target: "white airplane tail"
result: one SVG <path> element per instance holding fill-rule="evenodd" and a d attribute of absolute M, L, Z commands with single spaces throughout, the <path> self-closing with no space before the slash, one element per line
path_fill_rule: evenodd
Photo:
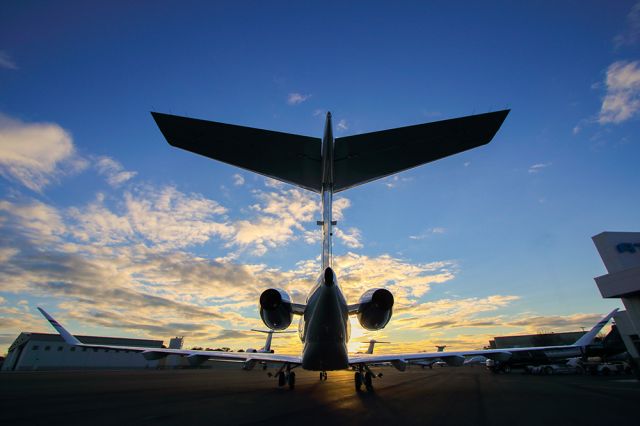
<path fill-rule="evenodd" d="M 75 346 L 83 344 L 70 333 L 59 323 L 52 317 L 43 309 L 39 307 L 37 308 L 41 313 L 49 322 L 54 328 L 62 337 L 67 344 Z"/>
<path fill-rule="evenodd" d="M 590 345 L 593 341 L 596 336 L 614 315 L 618 312 L 618 308 L 616 308 L 606 316 L 597 323 L 589 332 L 585 334 L 572 345 L 573 346 L 584 347 Z"/>

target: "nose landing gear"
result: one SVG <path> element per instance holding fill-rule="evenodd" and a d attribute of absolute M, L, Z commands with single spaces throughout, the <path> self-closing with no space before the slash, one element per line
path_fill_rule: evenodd
<path fill-rule="evenodd" d="M 321 381 L 325 380 L 326 382 L 327 378 L 327 374 L 326 371 L 321 371 L 320 374 L 320 379 Z"/>

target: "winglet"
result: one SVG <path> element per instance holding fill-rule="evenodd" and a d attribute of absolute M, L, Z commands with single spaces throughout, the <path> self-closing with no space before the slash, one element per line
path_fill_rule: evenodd
<path fill-rule="evenodd" d="M 618 308 L 616 308 L 606 316 L 597 323 L 589 332 L 585 334 L 572 345 L 582 347 L 592 344 L 595 337 L 614 315 L 618 312 Z"/>
<path fill-rule="evenodd" d="M 70 333 L 59 323 L 52 317 L 43 309 L 39 307 L 37 308 L 41 313 L 49 322 L 54 328 L 62 337 L 67 344 L 75 346 L 83 344 Z"/>

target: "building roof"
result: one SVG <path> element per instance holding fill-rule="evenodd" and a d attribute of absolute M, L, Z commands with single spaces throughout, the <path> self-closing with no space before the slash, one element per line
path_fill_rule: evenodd
<path fill-rule="evenodd" d="M 490 341 L 490 346 L 499 349 L 505 348 L 526 347 L 552 346 L 569 345 L 574 343 L 586 333 L 583 330 L 578 332 L 569 332 L 549 333 L 509 336 L 496 336 L 491 343 Z"/>
<path fill-rule="evenodd" d="M 99 344 L 121 346 L 149 347 L 156 348 L 163 348 L 163 340 L 137 339 L 114 337 L 90 336 L 76 335 L 75 337 L 83 343 L 90 344 Z M 16 347 L 31 341 L 58 343 L 63 343 L 65 342 L 59 334 L 26 332 L 21 332 L 20 334 L 8 349 L 11 351 Z"/>

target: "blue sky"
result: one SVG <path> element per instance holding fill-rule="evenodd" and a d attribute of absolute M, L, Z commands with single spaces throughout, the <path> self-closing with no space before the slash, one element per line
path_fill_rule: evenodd
<path fill-rule="evenodd" d="M 2 346 L 10 343 L 20 330 L 48 331 L 34 307 L 42 303 L 79 333 L 167 338 L 185 333 L 188 345 L 245 347 L 258 344 L 261 338 L 242 331 L 260 325 L 256 305 L 259 292 L 270 286 L 284 286 L 300 301 L 318 269 L 319 244 L 315 222 L 319 215 L 317 196 L 168 146 L 149 115 L 149 110 L 320 137 L 325 111 L 332 111 L 338 137 L 506 108 L 512 111 L 491 145 L 345 192 L 339 198 L 341 237 L 335 242 L 339 277 L 352 301 L 367 288 L 384 285 L 397 293 L 396 321 L 373 335 L 354 327 L 354 342 L 370 336 L 389 338 L 398 343 L 388 350 L 425 349 L 436 343 L 480 346 L 492 335 L 585 327 L 619 303 L 601 298 L 592 278 L 606 272 L 589 237 L 605 230 L 637 230 L 640 87 L 640 3 L 593 1 L 544 2 L 540 4 L 419 2 L 392 5 L 385 2 L 324 2 L 313 5 L 285 2 L 152 2 L 93 4 L 83 2 L 43 3 L 26 1 L 6 4 L 0 17 L 0 223 L 0 306 Z M 294 335 L 282 340 L 287 349 L 297 350 Z"/>

